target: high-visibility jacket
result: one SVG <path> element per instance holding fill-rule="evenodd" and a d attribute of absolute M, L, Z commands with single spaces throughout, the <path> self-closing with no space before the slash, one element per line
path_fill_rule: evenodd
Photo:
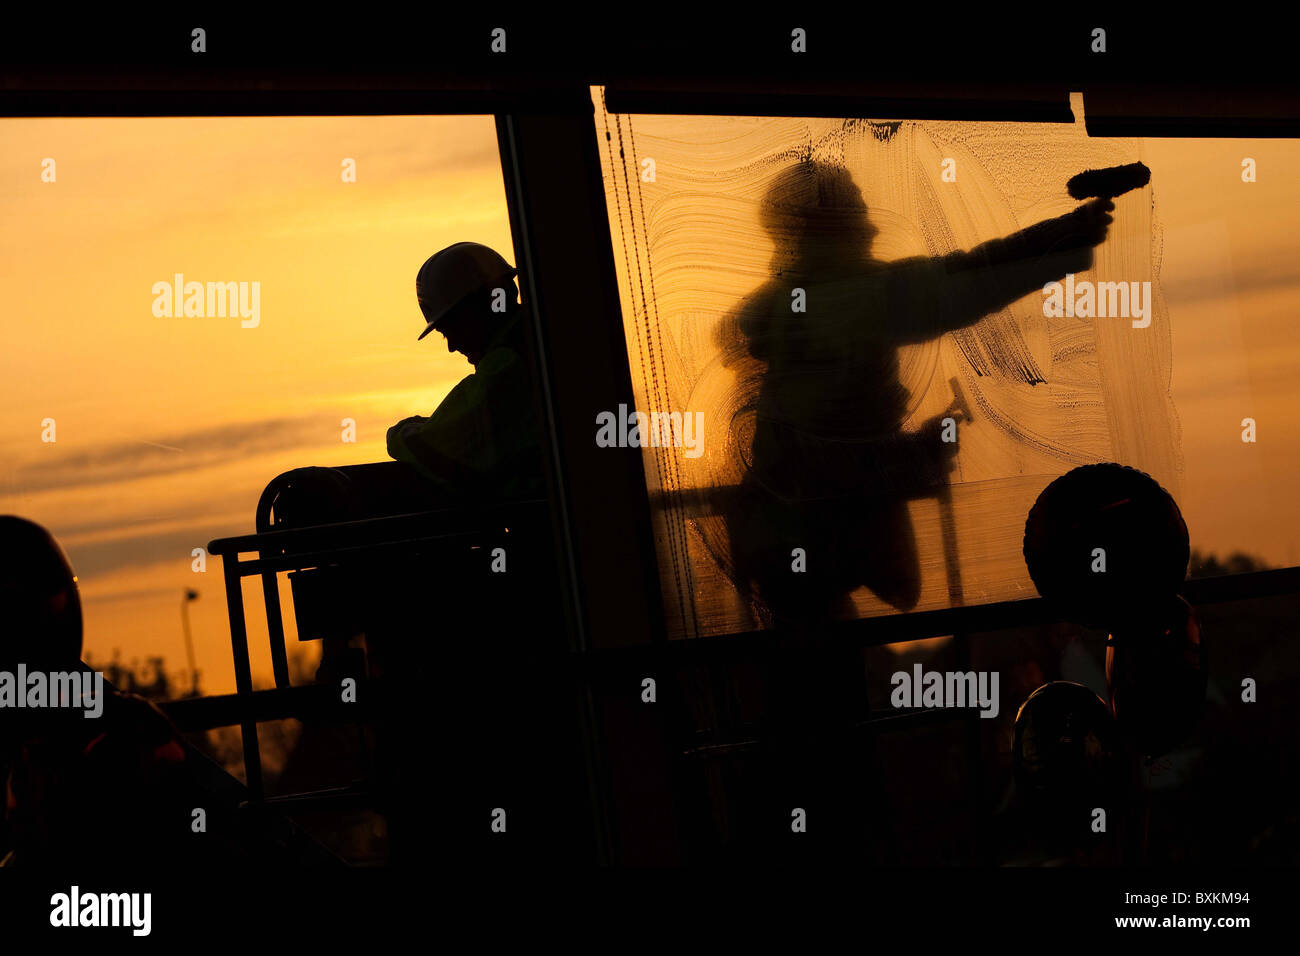
<path fill-rule="evenodd" d="M 473 373 L 459 382 L 429 417 L 415 416 L 402 420 L 387 431 L 387 448 L 391 457 L 415 467 L 445 497 L 452 500 L 513 500 L 544 497 L 540 429 L 524 347 L 522 311 L 506 322 L 491 341 Z"/>

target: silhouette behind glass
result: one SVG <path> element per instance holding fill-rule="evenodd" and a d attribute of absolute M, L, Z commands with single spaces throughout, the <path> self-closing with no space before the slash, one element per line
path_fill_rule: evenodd
<path fill-rule="evenodd" d="M 1069 272 L 1082 272 L 1092 265 L 1092 247 L 1104 239 L 1113 203 L 1103 198 L 1003 238 L 944 256 L 882 261 L 870 256 L 875 234 L 859 189 L 845 168 L 812 160 L 798 162 L 778 174 L 762 202 L 762 224 L 775 244 L 769 280 L 748 296 L 719 326 L 719 343 L 753 415 L 753 436 L 739 491 L 726 508 L 733 576 L 766 624 L 798 625 L 856 616 L 849 594 L 862 585 L 899 610 L 915 608 L 920 594 L 920 564 L 907 500 L 937 494 L 947 483 L 948 462 L 958 446 L 940 440 L 945 414 L 929 419 L 917 432 L 903 432 L 909 395 L 900 380 L 898 349 L 970 325 Z M 796 549 L 802 549 L 806 570 L 796 571 Z M 793 310 L 801 289 L 805 311 Z"/>

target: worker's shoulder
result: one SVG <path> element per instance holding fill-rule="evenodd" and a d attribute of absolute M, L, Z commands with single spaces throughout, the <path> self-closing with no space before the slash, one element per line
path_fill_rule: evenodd
<path fill-rule="evenodd" d="M 742 316 L 755 312 L 768 311 L 778 307 L 785 306 L 789 299 L 790 289 L 800 283 L 788 281 L 793 277 L 785 275 L 775 275 L 770 277 L 740 299 L 734 310 L 735 315 Z"/>

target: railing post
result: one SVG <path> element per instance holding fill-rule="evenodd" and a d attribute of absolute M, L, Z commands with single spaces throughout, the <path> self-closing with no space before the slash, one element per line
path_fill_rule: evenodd
<path fill-rule="evenodd" d="M 239 573 L 239 553 L 222 554 L 223 567 L 237 691 L 246 701 L 253 689 L 242 590 L 242 579 Z M 262 771 L 256 719 L 246 715 L 240 724 L 248 791 L 252 800 L 259 801 L 263 798 Z"/>

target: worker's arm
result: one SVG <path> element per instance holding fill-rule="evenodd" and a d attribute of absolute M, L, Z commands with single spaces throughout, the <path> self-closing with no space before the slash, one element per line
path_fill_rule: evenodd
<path fill-rule="evenodd" d="M 850 266 L 839 275 L 808 276 L 810 282 L 808 315 L 792 333 L 805 334 L 852 349 L 856 344 L 869 349 L 928 341 L 950 331 L 968 326 L 1071 272 L 1081 272 L 1091 267 L 1094 246 L 1104 239 L 1114 204 L 1101 198 L 1068 213 L 972 248 L 940 257 L 916 257 L 859 269 Z"/>
<path fill-rule="evenodd" d="M 411 465 L 427 480 L 449 495 L 472 485 L 476 478 L 473 462 L 477 445 L 475 419 L 479 415 L 485 398 L 482 381 L 476 372 L 458 383 L 430 417 L 416 416 L 405 419 L 391 427 L 387 434 L 387 448 L 391 458 Z"/>
<path fill-rule="evenodd" d="M 920 342 L 972 324 L 1069 273 L 1082 272 L 1092 267 L 1094 246 L 1105 238 L 1114 205 L 1106 198 L 1084 204 L 1072 212 L 1031 226 L 1005 237 L 982 243 L 974 248 L 935 259 L 923 260 L 911 269 L 902 264 L 890 286 L 891 313 L 905 318 L 898 341 L 905 343 Z"/>
<path fill-rule="evenodd" d="M 523 360 L 511 349 L 496 349 L 487 354 L 475 372 L 458 383 L 430 417 L 410 417 L 391 427 L 387 434 L 387 450 L 394 459 L 407 463 L 451 496 L 470 496 L 491 493 L 506 480 L 523 447 L 535 441 L 534 415 Z"/>

